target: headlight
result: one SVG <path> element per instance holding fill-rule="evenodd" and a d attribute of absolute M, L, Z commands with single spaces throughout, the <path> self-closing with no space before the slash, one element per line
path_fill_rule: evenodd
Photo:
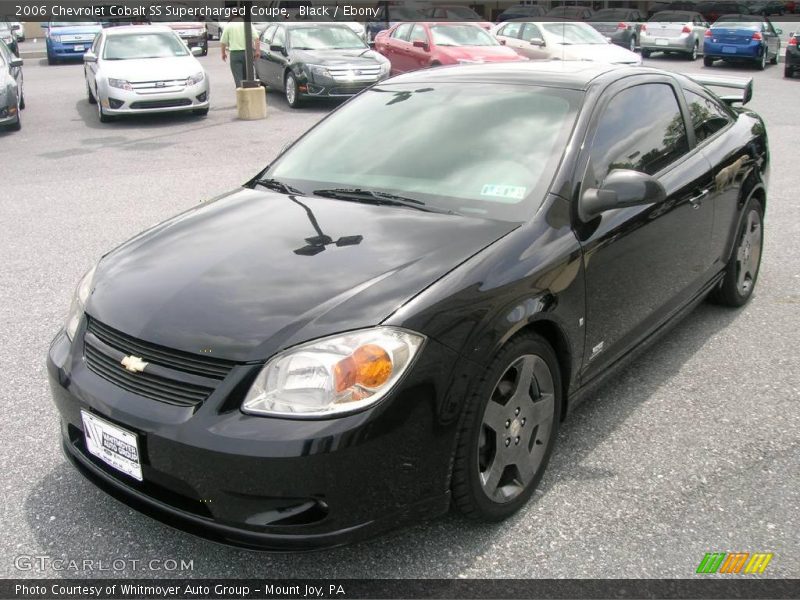
<path fill-rule="evenodd" d="M 93 289 L 94 277 L 96 266 L 95 264 L 88 272 L 84 274 L 77 287 L 70 307 L 65 326 L 65 330 L 68 338 L 72 341 L 78 328 L 85 309 L 85 305 Z"/>
<path fill-rule="evenodd" d="M 390 73 L 391 67 L 391 63 L 388 61 L 384 62 L 380 62 L 380 71 L 381 75 L 384 75 Z"/>
<path fill-rule="evenodd" d="M 372 329 L 357 331 L 315 341 L 286 351 L 276 356 L 267 363 L 258 375 L 242 405 L 243 412 L 260 415 L 309 416 L 334 416 L 359 410 L 377 402 L 388 393 L 408 368 L 424 341 L 424 336 L 395 328 L 379 327 Z"/>
<path fill-rule="evenodd" d="M 187 86 L 195 85 L 200 83 L 204 80 L 205 76 L 204 72 L 202 71 L 187 78 Z"/>
<path fill-rule="evenodd" d="M 51 41 L 53 42 L 60 43 L 61 39 L 61 37 L 60 35 L 56 35 L 52 34 L 48 36 Z"/>
<path fill-rule="evenodd" d="M 126 80 L 116 79 L 112 78 L 108 78 L 108 85 L 113 87 L 130 91 L 133 89 L 130 83 Z"/>
<path fill-rule="evenodd" d="M 327 77 L 330 78 L 331 76 L 327 68 L 323 66 L 319 65 L 307 65 L 308 68 L 312 75 L 323 77 Z"/>

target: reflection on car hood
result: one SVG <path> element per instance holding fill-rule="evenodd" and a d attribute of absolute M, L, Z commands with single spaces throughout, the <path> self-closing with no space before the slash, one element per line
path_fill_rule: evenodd
<path fill-rule="evenodd" d="M 608 63 L 612 64 L 617 63 L 622 63 L 641 64 L 641 59 L 639 55 L 619 46 L 610 44 L 575 44 L 571 45 L 555 46 L 553 57 L 565 60 L 590 60 L 595 62 Z"/>
<path fill-rule="evenodd" d="M 132 82 L 177 79 L 186 78 L 203 70 L 201 64 L 192 56 L 149 59 L 113 60 L 102 60 L 102 74 L 109 77 L 127 80 Z"/>
<path fill-rule="evenodd" d="M 356 64 L 373 65 L 377 62 L 382 62 L 382 59 L 377 52 L 364 48 L 359 49 L 347 50 L 292 50 L 292 59 L 297 62 L 309 64 L 315 64 L 329 66 L 348 64 Z"/>
<path fill-rule="evenodd" d="M 96 287 L 86 307 L 89 314 L 112 327 L 139 338 L 168 347 L 196 353 L 209 348 L 214 356 L 236 360 L 262 360 L 280 349 L 315 338 L 347 330 L 376 325 L 425 288 L 465 260 L 517 227 L 512 223 L 320 198 L 297 197 L 308 209 L 286 196 L 265 191 L 244 189 L 190 210 L 130 240 L 102 259 L 96 273 Z M 331 243 L 322 245 L 312 223 L 312 215 Z M 313 253 L 315 245 L 325 250 Z"/>

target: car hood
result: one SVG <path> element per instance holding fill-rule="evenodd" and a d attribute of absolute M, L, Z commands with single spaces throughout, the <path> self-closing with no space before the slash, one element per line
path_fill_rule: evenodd
<path fill-rule="evenodd" d="M 639 55 L 619 46 L 610 44 L 578 44 L 558 46 L 554 49 L 554 56 L 564 60 L 584 60 L 614 64 L 619 63 L 641 64 L 641 59 Z"/>
<path fill-rule="evenodd" d="M 499 46 L 437 46 L 437 50 L 442 54 L 455 60 L 469 60 L 490 62 L 501 61 L 519 61 L 524 59 L 512 49 L 501 45 Z"/>
<path fill-rule="evenodd" d="M 106 76 L 135 82 L 142 81 L 151 81 L 161 79 L 179 79 L 186 78 L 203 70 L 202 65 L 192 56 L 152 59 L 108 60 L 102 60 L 102 74 Z"/>
<path fill-rule="evenodd" d="M 282 348 L 326 335 L 379 324 L 404 303 L 470 257 L 517 227 L 512 223 L 319 198 L 296 197 L 245 188 L 194 208 L 137 236 L 103 257 L 96 270 L 94 290 L 87 303 L 87 313 L 105 324 L 137 338 L 171 348 L 238 361 L 263 360 Z M 323 251 L 309 256 L 309 238 L 317 237 L 313 221 L 331 239 Z"/>
<path fill-rule="evenodd" d="M 377 62 L 383 61 L 380 54 L 372 50 L 363 49 L 345 50 L 292 50 L 292 59 L 296 62 L 326 66 L 345 65 L 355 65 L 360 64 L 373 66 Z"/>

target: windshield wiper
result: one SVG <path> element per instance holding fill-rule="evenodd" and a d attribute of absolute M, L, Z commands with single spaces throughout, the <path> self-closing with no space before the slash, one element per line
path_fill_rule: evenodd
<path fill-rule="evenodd" d="M 281 192 L 282 193 L 294 195 L 303 195 L 305 193 L 279 180 L 271 178 L 266 178 L 264 179 L 257 179 L 252 182 L 255 184 L 260 185 L 269 189 Z"/>
<path fill-rule="evenodd" d="M 423 202 L 419 200 L 385 192 L 356 188 L 336 188 L 332 189 L 326 189 L 314 190 L 313 194 L 318 196 L 335 199 L 379 205 L 402 206 L 428 212 L 434 212 L 448 214 L 456 214 L 452 212 L 454 211 L 430 207 Z"/>

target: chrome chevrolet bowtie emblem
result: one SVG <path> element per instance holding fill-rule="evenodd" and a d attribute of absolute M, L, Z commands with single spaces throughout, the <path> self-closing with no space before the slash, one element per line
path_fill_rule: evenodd
<path fill-rule="evenodd" d="M 134 373 L 138 373 L 143 372 L 146 367 L 149 363 L 143 361 L 141 357 L 129 355 L 124 357 L 121 361 L 121 365 L 130 372 Z"/>

